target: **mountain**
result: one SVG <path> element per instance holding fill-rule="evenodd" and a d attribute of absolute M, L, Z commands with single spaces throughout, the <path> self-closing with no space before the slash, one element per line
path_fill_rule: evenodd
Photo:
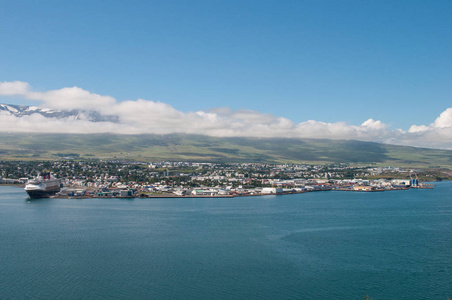
<path fill-rule="evenodd" d="M 81 110 L 58 110 L 46 108 L 42 108 L 35 106 L 14 105 L 10 104 L 0 104 L 0 115 L 12 115 L 18 117 L 28 116 L 34 114 L 39 114 L 47 118 L 68 119 L 82 119 L 87 120 L 93 122 L 102 122 L 106 121 L 113 122 L 117 122 L 119 119 L 115 116 L 108 116 L 102 115 L 95 111 Z"/>
<path fill-rule="evenodd" d="M 429 167 L 436 166 L 448 167 L 452 166 L 452 151 L 389 145 L 379 143 L 350 140 L 307 139 L 285 138 L 250 138 L 236 137 L 222 138 L 198 135 L 180 134 L 158 135 L 153 134 L 133 135 L 103 134 L 72 134 L 0 133 L 0 159 L 54 159 L 67 157 L 78 158 L 95 158 L 160 161 L 164 160 L 181 161 L 239 162 L 298 163 L 375 163 L 384 165 Z M 118 117 L 102 115 L 95 111 L 77 110 L 58 110 L 28 106 L 4 104 L 0 104 L 0 115 L 13 115 L 17 117 L 23 117 L 35 114 L 39 114 L 47 118 L 68 119 L 81 119 L 93 122 L 118 122 Z"/>
<path fill-rule="evenodd" d="M 181 134 L 159 135 L 74 134 L 0 133 L 0 160 L 12 159 L 16 160 L 35 159 L 81 158 L 86 159 L 93 158 L 125 160 L 160 161 L 195 161 L 218 162 L 309 163 L 359 163 L 398 166 L 425 167 L 452 167 L 452 151 L 389 145 L 377 143 L 348 140 L 305 139 L 273 138 L 243 138 L 239 137 L 223 138 L 195 135 Z"/>

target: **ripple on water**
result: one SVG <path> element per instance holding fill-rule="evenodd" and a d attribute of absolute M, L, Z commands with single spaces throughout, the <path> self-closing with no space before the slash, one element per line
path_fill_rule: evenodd
<path fill-rule="evenodd" d="M 316 193 L 267 198 L 199 199 L 193 200 L 121 201 L 117 199 L 91 199 L 87 201 L 50 199 L 28 203 L 22 190 L 8 189 L 6 197 L 0 188 L 0 254 L 1 270 L 0 291 L 0 299 L 267 299 L 360 299 L 367 294 L 376 299 L 447 299 L 452 283 L 452 258 L 450 254 L 452 230 L 451 207 L 448 183 L 443 183 L 441 188 L 428 192 L 361 194 L 337 193 Z"/>

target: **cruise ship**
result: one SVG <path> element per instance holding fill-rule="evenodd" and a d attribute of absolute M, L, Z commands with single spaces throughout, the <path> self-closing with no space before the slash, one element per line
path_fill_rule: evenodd
<path fill-rule="evenodd" d="M 31 199 L 39 198 L 45 198 L 55 194 L 60 191 L 60 180 L 53 177 L 51 175 L 49 172 L 43 172 L 37 176 L 27 182 L 25 186 L 25 190 L 28 194 Z"/>

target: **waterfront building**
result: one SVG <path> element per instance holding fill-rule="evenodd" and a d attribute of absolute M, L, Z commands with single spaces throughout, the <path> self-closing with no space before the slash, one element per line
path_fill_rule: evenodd
<path fill-rule="evenodd" d="M 261 193 L 264 194 L 281 194 L 283 193 L 283 189 L 282 188 L 268 187 L 263 187 Z"/>

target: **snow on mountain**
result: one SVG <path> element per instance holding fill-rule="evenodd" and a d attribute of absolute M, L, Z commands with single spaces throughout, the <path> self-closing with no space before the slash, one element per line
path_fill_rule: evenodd
<path fill-rule="evenodd" d="M 35 106 L 14 105 L 10 104 L 0 104 L 0 115 L 13 115 L 19 117 L 28 116 L 34 114 L 39 114 L 43 116 L 48 118 L 67 119 L 82 119 L 87 120 L 93 122 L 118 122 L 118 117 L 110 115 L 108 116 L 102 115 L 96 111 L 74 110 L 67 111 L 63 110 L 57 110 L 46 108 L 42 108 Z"/>

